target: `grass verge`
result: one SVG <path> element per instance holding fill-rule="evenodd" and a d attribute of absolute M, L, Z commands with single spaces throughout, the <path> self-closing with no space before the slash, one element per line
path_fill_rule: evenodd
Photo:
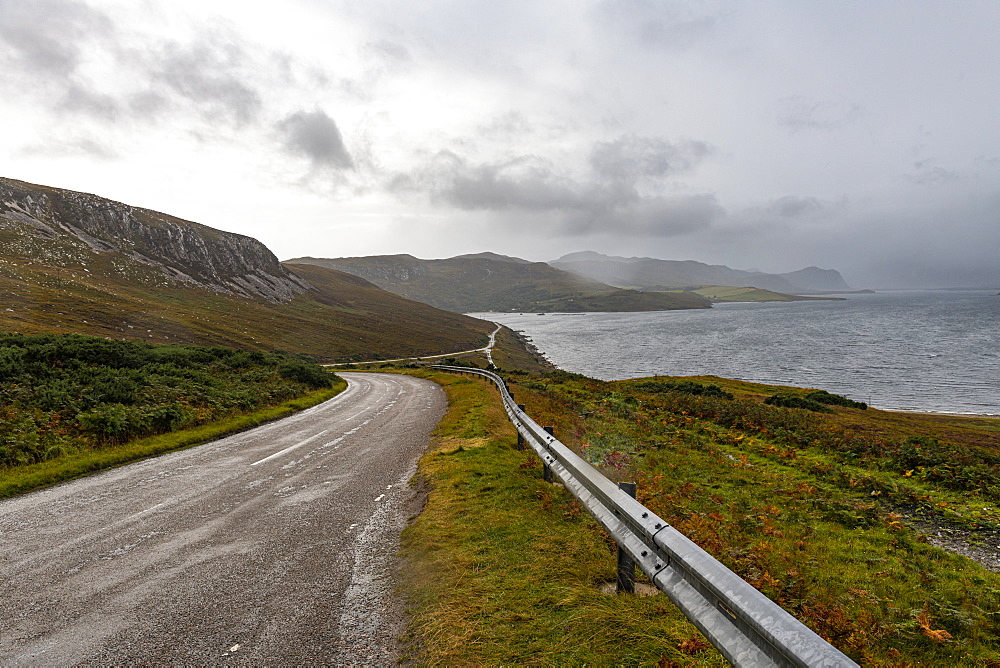
<path fill-rule="evenodd" d="M 196 427 L 132 441 L 124 444 L 75 453 L 39 463 L 0 470 L 0 499 L 24 493 L 97 472 L 173 451 L 195 446 L 222 437 L 249 429 L 311 407 L 331 398 L 347 387 L 345 380 L 338 378 L 332 388 L 319 390 L 275 406 L 228 418 Z"/>
<path fill-rule="evenodd" d="M 439 382 L 448 394 L 450 409 L 438 427 L 430 451 L 420 460 L 419 477 L 430 488 L 425 509 L 403 533 L 403 554 L 407 564 L 404 588 L 411 604 L 410 635 L 418 663 L 430 665 L 493 665 L 516 664 L 579 665 L 686 665 L 696 659 L 700 665 L 727 665 L 665 596 L 631 597 L 602 594 L 598 587 L 614 580 L 614 545 L 565 489 L 542 481 L 540 464 L 532 452 L 515 450 L 515 434 L 492 386 L 477 379 L 424 371 L 413 373 Z"/>

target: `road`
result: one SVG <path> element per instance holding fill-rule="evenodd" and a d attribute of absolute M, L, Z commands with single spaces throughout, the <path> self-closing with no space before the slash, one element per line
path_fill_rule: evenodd
<path fill-rule="evenodd" d="M 381 364 L 408 361 L 426 361 L 479 352 L 485 352 L 489 363 L 493 365 L 492 350 L 495 345 L 495 337 L 503 326 L 497 322 L 497 327 L 489 336 L 489 340 L 486 346 L 481 348 L 442 354 L 414 357 L 389 359 L 383 360 L 373 360 L 365 362 L 350 362 L 323 364 L 321 366 L 334 368 L 343 366 L 367 364 Z"/>
<path fill-rule="evenodd" d="M 403 614 L 392 593 L 398 533 L 414 510 L 415 495 L 407 483 L 447 403 L 442 389 L 429 381 L 399 375 L 343 373 L 349 388 L 330 401 L 276 423 L 193 448 L 102 473 L 0 503 L 0 579 L 5 597 L 0 615 L 0 665 L 280 663 L 392 664 Z"/>

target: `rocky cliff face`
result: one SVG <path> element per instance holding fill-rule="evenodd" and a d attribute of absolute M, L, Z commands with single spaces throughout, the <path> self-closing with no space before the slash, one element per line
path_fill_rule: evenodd
<path fill-rule="evenodd" d="M 153 211 L 134 207 L 88 194 L 30 184 L 0 177 L 0 227 L 15 228 L 35 237 L 60 242 L 68 240 L 92 253 L 117 253 L 157 269 L 170 279 L 200 286 L 218 292 L 277 302 L 286 301 L 311 289 L 310 285 L 281 266 L 275 256 L 259 241 L 239 234 L 229 233 Z"/>
<path fill-rule="evenodd" d="M 409 254 L 398 254 L 396 255 L 338 258 L 322 258 L 304 257 L 287 260 L 289 264 L 309 264 L 331 268 L 363 278 L 385 288 L 385 284 L 408 283 L 430 274 L 427 264 L 433 261 L 421 260 Z"/>

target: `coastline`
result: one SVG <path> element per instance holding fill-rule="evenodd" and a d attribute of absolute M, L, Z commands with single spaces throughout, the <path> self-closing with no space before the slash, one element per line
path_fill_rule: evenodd
<path fill-rule="evenodd" d="M 923 410 L 911 410 L 880 408 L 875 409 L 887 412 L 898 413 L 928 417 L 945 417 L 968 418 L 991 419 L 1000 420 L 1000 413 L 976 413 Z"/>
<path fill-rule="evenodd" d="M 1000 377 L 1000 358 L 991 353 L 996 338 L 993 323 L 1000 321 L 1000 301 L 990 292 L 907 291 L 859 295 L 848 301 L 810 301 L 785 303 L 727 304 L 715 309 L 653 313 L 585 313 L 586 317 L 538 316 L 534 313 L 497 313 L 479 315 L 525 333 L 557 367 L 607 381 L 660 374 L 675 376 L 710 375 L 765 384 L 820 389 L 865 402 L 882 410 L 941 417 L 994 419 L 1000 416 L 995 378 Z"/>

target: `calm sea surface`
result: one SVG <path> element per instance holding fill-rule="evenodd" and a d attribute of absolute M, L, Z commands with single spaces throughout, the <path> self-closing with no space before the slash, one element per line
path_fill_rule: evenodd
<path fill-rule="evenodd" d="M 844 301 L 817 301 L 747 304 L 716 304 L 712 309 L 642 313 L 534 314 L 475 314 L 524 332 L 551 361 L 563 369 L 606 380 L 655 375 L 712 375 L 758 382 L 820 388 L 886 409 L 957 413 L 1000 414 L 1000 298 L 994 291 L 906 291 L 850 296 Z"/>

